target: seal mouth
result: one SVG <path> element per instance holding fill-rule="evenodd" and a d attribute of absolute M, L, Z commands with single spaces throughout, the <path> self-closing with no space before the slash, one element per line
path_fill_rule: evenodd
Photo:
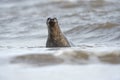
<path fill-rule="evenodd" d="M 47 21 L 47 25 L 51 27 L 52 27 L 57 23 L 57 19 L 55 18 L 48 18 Z"/>

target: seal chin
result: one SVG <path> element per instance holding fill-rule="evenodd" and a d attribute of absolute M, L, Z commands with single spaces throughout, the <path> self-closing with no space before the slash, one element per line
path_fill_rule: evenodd
<path fill-rule="evenodd" d="M 54 27 L 55 26 L 55 22 L 49 22 L 49 26 Z"/>

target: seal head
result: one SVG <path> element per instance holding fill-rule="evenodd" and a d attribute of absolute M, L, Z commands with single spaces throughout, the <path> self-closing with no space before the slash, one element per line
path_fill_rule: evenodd
<path fill-rule="evenodd" d="M 63 34 L 60 29 L 58 22 L 56 18 L 48 18 L 46 23 L 48 27 L 48 37 L 46 45 L 46 47 L 70 47 L 70 45 L 67 39 Z"/>

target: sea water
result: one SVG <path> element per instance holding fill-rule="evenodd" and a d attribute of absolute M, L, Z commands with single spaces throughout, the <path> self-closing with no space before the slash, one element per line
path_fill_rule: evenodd
<path fill-rule="evenodd" d="M 0 0 L 0 80 L 74 80 L 72 79 L 79 80 L 120 80 L 120 23 L 120 0 L 43 0 Z M 45 48 L 48 32 L 46 22 L 47 17 L 56 17 L 58 20 L 61 29 L 70 42 L 71 42 L 76 46 L 69 48 Z"/>

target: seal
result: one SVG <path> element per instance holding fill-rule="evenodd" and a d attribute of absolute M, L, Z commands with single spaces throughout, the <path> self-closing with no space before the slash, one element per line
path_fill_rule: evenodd
<path fill-rule="evenodd" d="M 71 47 L 67 39 L 62 32 L 60 28 L 58 23 L 57 18 L 48 18 L 46 22 L 46 23 L 48 27 L 48 36 L 46 44 L 46 47 Z"/>

